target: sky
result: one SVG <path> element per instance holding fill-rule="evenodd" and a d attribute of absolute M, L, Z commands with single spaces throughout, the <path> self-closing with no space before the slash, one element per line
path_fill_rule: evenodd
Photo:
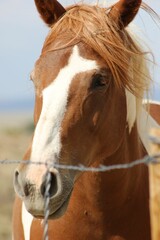
<path fill-rule="evenodd" d="M 0 111 L 18 108 L 29 108 L 29 109 L 33 108 L 34 96 L 34 87 L 30 79 L 30 73 L 34 66 L 35 61 L 39 57 L 44 40 L 49 30 L 47 26 L 43 22 L 39 16 L 35 7 L 34 0 L 0 0 L 0 87 Z M 141 10 L 133 23 L 138 25 L 138 28 L 142 28 L 142 32 L 141 37 L 145 39 L 155 56 L 155 59 L 158 65 L 155 69 L 154 80 L 156 82 L 160 81 L 160 23 L 158 27 L 151 18 Z M 160 14 L 160 0 L 146 0 L 145 2 L 149 4 L 156 12 Z M 160 88 L 157 83 L 155 85 L 153 97 L 154 100 L 160 100 Z M 62 0 L 60 1 L 64 6 L 72 4 L 76 1 L 74 0 Z"/>

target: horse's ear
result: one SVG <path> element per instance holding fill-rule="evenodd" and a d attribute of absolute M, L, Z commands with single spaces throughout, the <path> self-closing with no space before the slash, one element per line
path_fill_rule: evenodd
<path fill-rule="evenodd" d="M 35 0 L 35 2 L 37 9 L 45 23 L 46 23 L 50 26 L 60 17 L 66 12 L 66 11 L 60 3 L 56 0 Z"/>
<path fill-rule="evenodd" d="M 119 0 L 111 9 L 109 15 L 119 26 L 120 28 L 124 28 L 125 27 L 133 20 L 137 13 L 139 9 L 142 2 L 142 0 Z"/>

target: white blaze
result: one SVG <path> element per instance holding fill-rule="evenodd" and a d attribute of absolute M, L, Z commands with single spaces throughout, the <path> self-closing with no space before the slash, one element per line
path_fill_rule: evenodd
<path fill-rule="evenodd" d="M 51 159 L 54 160 L 54 156 L 58 156 L 60 152 L 61 148 L 60 131 L 61 133 L 61 125 L 66 109 L 69 88 L 72 81 L 75 75 L 79 73 L 95 69 L 97 69 L 97 65 L 95 61 L 82 58 L 79 54 L 78 46 L 75 46 L 71 55 L 69 59 L 68 65 L 61 69 L 58 75 L 54 81 L 46 88 L 42 91 L 43 97 L 43 105 L 41 114 L 36 128 L 32 146 L 31 160 L 35 161 L 39 161 L 43 162 Z"/>
<path fill-rule="evenodd" d="M 31 224 L 32 226 L 33 217 L 26 209 L 24 203 L 22 203 L 22 222 L 24 234 L 24 239 L 26 240 L 30 240 Z"/>

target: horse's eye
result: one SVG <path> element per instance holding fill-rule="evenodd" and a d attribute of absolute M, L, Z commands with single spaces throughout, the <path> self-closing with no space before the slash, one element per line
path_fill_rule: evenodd
<path fill-rule="evenodd" d="M 107 82 L 106 77 L 101 74 L 95 74 L 92 79 L 91 89 L 92 87 L 92 89 L 101 88 L 105 87 L 107 84 Z"/>

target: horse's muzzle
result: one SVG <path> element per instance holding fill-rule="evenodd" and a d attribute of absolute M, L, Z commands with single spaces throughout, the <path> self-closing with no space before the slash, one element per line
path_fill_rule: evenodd
<path fill-rule="evenodd" d="M 24 202 L 27 210 L 34 216 L 39 218 L 43 218 L 45 214 L 44 210 L 45 206 L 45 202 L 47 197 L 49 198 L 49 204 L 48 208 L 50 217 L 53 218 L 57 218 L 63 215 L 67 208 L 70 196 L 72 189 L 72 184 L 70 178 L 65 175 L 60 174 L 57 170 L 53 171 L 46 172 L 45 170 L 42 175 L 40 169 L 35 171 L 33 176 L 26 174 L 26 172 L 17 170 L 15 172 L 14 182 L 14 186 L 15 190 L 18 195 Z M 35 176 L 38 174 L 42 176 Z M 49 178 L 48 180 L 47 182 L 47 178 Z"/>

